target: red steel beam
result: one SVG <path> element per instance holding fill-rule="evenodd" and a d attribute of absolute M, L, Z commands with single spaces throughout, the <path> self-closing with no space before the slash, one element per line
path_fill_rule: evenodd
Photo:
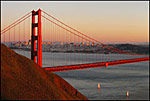
<path fill-rule="evenodd" d="M 35 11 L 33 9 L 32 14 L 32 30 L 31 43 L 31 59 L 35 61 L 33 62 L 36 62 L 36 57 L 35 53 L 36 49 L 36 43 L 34 38 L 35 36 L 35 27 L 33 26 L 35 23 L 35 14 L 34 16 Z"/>
<path fill-rule="evenodd" d="M 114 61 L 108 62 L 98 63 L 84 64 L 77 65 L 65 66 L 51 67 L 45 67 L 42 69 L 47 70 L 50 72 L 54 72 L 67 71 L 73 70 L 86 69 L 91 68 L 102 67 L 106 67 L 110 66 L 123 64 L 132 63 L 136 62 L 149 61 L 149 57 L 145 57 L 147 58 L 139 58 L 135 59 L 123 60 Z"/>
<path fill-rule="evenodd" d="M 41 10 L 39 8 L 38 13 L 38 45 L 37 58 L 37 63 L 41 68 L 42 66 L 42 41 L 41 28 Z"/>
<path fill-rule="evenodd" d="M 31 59 L 35 61 L 33 62 L 37 62 L 37 63 L 41 68 L 42 66 L 42 42 L 41 27 L 41 11 L 39 8 L 39 10 L 35 12 L 33 9 L 32 14 L 32 30 L 31 45 Z M 35 15 L 38 15 L 38 23 L 35 23 Z M 37 36 L 35 32 L 35 27 L 39 28 L 38 29 Z M 37 39 L 37 44 L 36 42 Z"/>

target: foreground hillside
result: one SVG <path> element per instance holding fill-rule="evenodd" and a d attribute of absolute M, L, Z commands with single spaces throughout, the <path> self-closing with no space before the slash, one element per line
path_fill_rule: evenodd
<path fill-rule="evenodd" d="M 76 100 L 86 100 L 88 99 L 84 96 L 63 79 L 57 75 L 53 73 L 49 73 L 48 71 L 45 71 L 37 65 L 37 64 L 25 57 L 20 55 L 9 49 L 6 46 L 2 45 L 1 46 L 1 99 L 6 99 L 11 100 L 9 99 L 16 100 L 29 100 L 27 99 L 34 100 Z"/>

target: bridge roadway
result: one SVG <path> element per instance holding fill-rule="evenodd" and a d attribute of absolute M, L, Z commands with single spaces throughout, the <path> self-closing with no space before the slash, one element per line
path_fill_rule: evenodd
<path fill-rule="evenodd" d="M 67 71 L 73 70 L 86 69 L 91 68 L 102 67 L 106 67 L 110 66 L 123 64 L 132 63 L 138 62 L 149 61 L 150 60 L 149 57 L 146 57 L 142 58 L 138 58 L 134 59 L 122 60 L 114 61 L 106 62 L 96 63 L 82 64 L 74 65 L 64 66 L 50 67 L 44 67 L 42 68 L 50 72 L 54 72 Z"/>

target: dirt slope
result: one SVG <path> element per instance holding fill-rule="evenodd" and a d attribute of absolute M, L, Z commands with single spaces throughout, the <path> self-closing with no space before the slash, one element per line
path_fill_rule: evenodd
<path fill-rule="evenodd" d="M 87 100 L 87 98 L 79 92 L 68 83 L 60 77 L 57 75 L 53 73 L 49 73 L 48 71 L 45 71 L 41 68 L 35 63 L 29 59 L 25 57 L 20 55 L 9 49 L 6 46 L 2 45 L 1 46 L 1 99 L 5 99 L 22 100 L 67 100 Z"/>

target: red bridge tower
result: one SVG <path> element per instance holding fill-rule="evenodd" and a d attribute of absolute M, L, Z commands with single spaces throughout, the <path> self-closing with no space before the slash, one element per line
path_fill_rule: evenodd
<path fill-rule="evenodd" d="M 32 28 L 31 43 L 31 59 L 35 61 L 36 63 L 37 61 L 37 63 L 41 68 L 42 66 L 42 43 L 41 28 L 41 10 L 39 9 L 38 11 L 34 11 L 33 9 L 32 14 Z M 35 19 L 35 15 L 38 15 L 38 21 L 36 24 Z M 35 33 L 36 32 L 38 33 Z"/>

